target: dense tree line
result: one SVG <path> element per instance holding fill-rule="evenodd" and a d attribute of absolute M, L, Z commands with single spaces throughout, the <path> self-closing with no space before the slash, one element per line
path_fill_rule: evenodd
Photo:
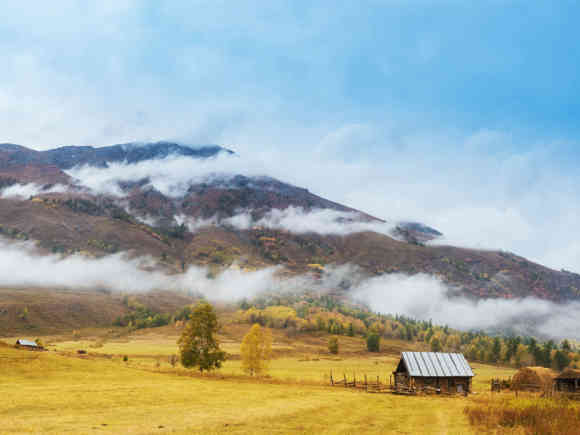
<path fill-rule="evenodd" d="M 258 298 L 253 304 L 243 301 L 237 316 L 239 321 L 275 328 L 287 330 L 289 334 L 305 333 L 315 331 L 322 331 L 335 335 L 359 336 L 366 337 L 368 350 L 376 351 L 380 338 L 389 339 L 399 339 L 422 344 L 426 350 L 464 353 L 469 360 L 490 363 L 499 363 L 518 367 L 523 366 L 537 365 L 561 370 L 569 366 L 580 368 L 580 354 L 567 339 L 558 344 L 551 340 L 542 342 L 534 338 L 509 335 L 499 335 L 493 336 L 482 331 L 461 332 L 444 325 L 435 325 L 430 321 L 423 321 L 400 315 L 387 315 L 375 313 L 361 306 L 357 306 L 328 295 L 319 297 L 310 296 L 274 295 L 275 296 Z"/>

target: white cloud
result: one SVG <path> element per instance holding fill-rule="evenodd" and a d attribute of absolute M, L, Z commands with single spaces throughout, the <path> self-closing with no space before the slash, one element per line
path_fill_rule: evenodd
<path fill-rule="evenodd" d="M 64 172 L 74 178 L 79 185 L 89 189 L 95 193 L 109 194 L 120 197 L 126 196 L 117 184 L 126 181 L 148 180 L 148 184 L 165 195 L 172 197 L 183 197 L 192 184 L 215 181 L 227 186 L 232 178 L 237 174 L 252 176 L 263 175 L 263 168 L 259 162 L 250 158 L 242 158 L 221 153 L 217 156 L 205 159 L 195 159 L 179 156 L 172 156 L 162 159 L 143 161 L 135 164 L 117 163 L 110 163 L 107 168 L 100 168 L 88 166 L 76 167 Z"/>
<path fill-rule="evenodd" d="M 291 206 L 284 209 L 273 209 L 269 211 L 260 219 L 254 219 L 250 211 L 241 211 L 233 216 L 221 219 L 216 216 L 208 219 L 192 218 L 181 214 L 173 217 L 178 225 L 185 224 L 190 232 L 195 232 L 202 228 L 212 226 L 229 226 L 242 230 L 246 230 L 257 227 L 286 231 L 297 234 L 315 233 L 325 235 L 344 235 L 361 232 L 371 231 L 390 236 L 394 226 L 390 224 L 373 221 L 365 221 L 364 217 L 355 212 L 346 212 L 329 209 L 315 209 L 308 211 L 300 207 Z"/>
<path fill-rule="evenodd" d="M 345 235 L 359 232 L 372 231 L 388 235 L 390 234 L 394 227 L 393 225 L 379 222 L 365 222 L 360 214 L 353 212 L 344 212 L 328 209 L 315 209 L 311 211 L 307 211 L 299 207 L 289 207 L 283 210 L 275 209 L 271 210 L 262 218 L 255 223 L 256 225 L 268 228 L 284 230 L 295 233 L 307 233 L 330 234 Z"/>
<path fill-rule="evenodd" d="M 200 218 L 195 219 L 185 215 L 180 214 L 173 217 L 177 225 L 185 225 L 188 231 L 194 233 L 203 228 L 214 226 L 218 226 L 219 224 L 217 217 L 213 217 L 208 219 L 204 219 Z"/>
<path fill-rule="evenodd" d="M 71 256 L 64 258 L 54 255 L 41 256 L 36 253 L 34 245 L 27 243 L 10 243 L 0 240 L 0 287 L 30 287 L 84 289 L 98 289 L 102 288 L 124 292 L 144 292 L 156 290 L 192 291 L 202 294 L 211 300 L 232 301 L 244 297 L 252 297 L 270 288 L 276 281 L 274 268 L 263 269 L 258 271 L 245 273 L 237 269 L 227 270 L 214 279 L 208 278 L 208 271 L 204 268 L 191 266 L 184 274 L 169 275 L 161 271 L 147 271 L 154 266 L 153 260 L 146 258 L 128 259 L 121 254 L 113 255 L 97 259 L 91 259 L 80 256 Z"/>
<path fill-rule="evenodd" d="M 27 199 L 33 196 L 41 194 L 54 193 L 62 193 L 68 190 L 66 186 L 58 184 L 48 188 L 38 185 L 34 183 L 30 183 L 26 184 L 15 184 L 0 190 L 0 198 L 12 198 Z"/>
<path fill-rule="evenodd" d="M 521 334 L 534 334 L 545 337 L 556 338 L 572 338 L 579 339 L 578 320 L 580 313 L 580 303 L 558 304 L 534 298 L 525 298 L 517 300 L 489 299 L 475 301 L 460 297 L 447 297 L 448 290 L 442 282 L 430 276 L 421 274 L 410 276 L 396 274 L 370 278 L 352 291 L 352 296 L 368 303 L 373 310 L 384 313 L 401 314 L 417 319 L 426 320 L 432 319 L 435 324 L 446 325 L 462 330 L 488 330 L 510 329 Z"/>

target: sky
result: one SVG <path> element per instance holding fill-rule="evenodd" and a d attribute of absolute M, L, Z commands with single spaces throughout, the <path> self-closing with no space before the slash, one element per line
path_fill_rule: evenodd
<path fill-rule="evenodd" d="M 262 168 L 265 174 L 305 187 L 315 193 L 385 219 L 419 220 L 445 233 L 447 243 L 483 248 L 508 250 L 555 268 L 580 272 L 580 176 L 576 168 L 580 162 L 580 52 L 578 24 L 580 8 L 576 1 L 540 2 L 496 0 L 468 1 L 386 0 L 334 1 L 156 1 L 104 0 L 97 2 L 63 0 L 52 2 L 32 1 L 25 3 L 5 2 L 0 27 L 0 140 L 40 149 L 72 144 L 100 146 L 132 141 L 173 140 L 189 144 L 220 143 Z"/>

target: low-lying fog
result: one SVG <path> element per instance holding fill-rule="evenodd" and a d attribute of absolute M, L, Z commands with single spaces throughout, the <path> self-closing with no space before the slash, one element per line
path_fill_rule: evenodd
<path fill-rule="evenodd" d="M 185 273 L 168 275 L 162 271 L 151 271 L 154 262 L 149 258 L 128 259 L 122 254 L 112 255 L 97 260 L 78 256 L 61 257 L 56 255 L 38 256 L 32 243 L 14 243 L 0 240 L 0 287 L 16 287 L 23 286 L 53 288 L 88 289 L 107 289 L 123 292 L 144 292 L 156 290 L 190 291 L 202 294 L 210 300 L 229 301 L 233 302 L 245 298 L 250 299 L 264 292 L 275 292 L 313 290 L 323 292 L 334 289 L 348 281 L 350 287 L 348 291 L 353 299 L 366 303 L 372 310 L 384 313 L 401 314 L 418 319 L 427 320 L 464 330 L 478 329 L 491 330 L 508 327 L 519 333 L 534 334 L 554 338 L 580 338 L 577 320 L 580 316 L 580 303 L 575 302 L 562 305 L 531 298 L 515 300 L 491 299 L 476 301 L 458 297 L 448 298 L 446 284 L 435 278 L 421 274 L 410 276 L 402 274 L 392 274 L 369 278 L 364 277 L 355 266 L 346 265 L 328 268 L 320 281 L 306 275 L 284 280 L 277 275 L 278 268 L 269 268 L 252 272 L 243 272 L 236 268 L 229 268 L 214 278 L 209 278 L 206 268 L 191 266 Z"/>

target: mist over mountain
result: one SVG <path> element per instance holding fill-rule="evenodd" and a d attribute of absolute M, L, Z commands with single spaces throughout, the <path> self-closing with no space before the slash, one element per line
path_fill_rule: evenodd
<path fill-rule="evenodd" d="M 541 313 L 529 307 L 539 306 L 532 301 L 561 304 L 580 299 L 580 275 L 565 271 L 556 271 L 509 252 L 469 249 L 436 243 L 444 235 L 424 222 L 390 221 L 388 216 L 377 217 L 311 193 L 307 188 L 295 186 L 276 179 L 266 169 L 220 145 L 193 146 L 165 141 L 152 143 L 127 143 L 105 147 L 75 147 L 73 145 L 40 152 L 13 144 L 0 144 L 0 232 L 5 252 L 21 252 L 22 262 L 39 271 L 29 283 L 21 274 L 3 284 L 17 287 L 18 276 L 22 276 L 22 285 L 60 285 L 69 287 L 108 287 L 120 290 L 124 281 L 99 281 L 99 267 L 106 265 L 110 271 L 128 271 L 132 291 L 137 291 L 142 280 L 144 290 L 192 288 L 206 273 L 219 274 L 232 268 L 243 273 L 276 270 L 277 276 L 290 277 L 317 276 L 334 267 L 355 267 L 361 278 L 373 284 L 351 287 L 325 280 L 324 292 L 363 294 L 370 306 L 382 310 L 404 311 L 407 315 L 430 316 L 442 321 L 449 313 L 473 313 L 459 317 L 452 314 L 460 327 L 491 327 L 500 309 L 499 323 L 528 324 L 552 308 L 541 304 Z M 397 286 L 414 287 L 414 300 L 425 292 L 425 300 L 435 301 L 426 308 L 396 297 Z M 81 284 L 82 274 L 76 271 L 66 278 L 69 265 L 91 270 L 91 278 Z M 61 280 L 43 278 L 51 263 L 59 264 Z M 271 281 L 259 285 L 247 295 L 256 295 L 256 289 L 283 288 Z M 203 294 L 211 297 L 213 290 L 210 280 L 203 285 Z M 223 282 L 214 294 L 227 294 Z M 34 255 L 45 256 L 44 264 L 36 263 Z M 552 322 L 548 329 L 554 334 L 558 322 Z M 480 302 L 497 301 L 495 304 L 480 305 Z M 147 270 L 156 274 L 147 279 Z M 409 281 L 404 277 L 420 277 Z M 256 283 L 248 274 L 249 283 Z"/>

